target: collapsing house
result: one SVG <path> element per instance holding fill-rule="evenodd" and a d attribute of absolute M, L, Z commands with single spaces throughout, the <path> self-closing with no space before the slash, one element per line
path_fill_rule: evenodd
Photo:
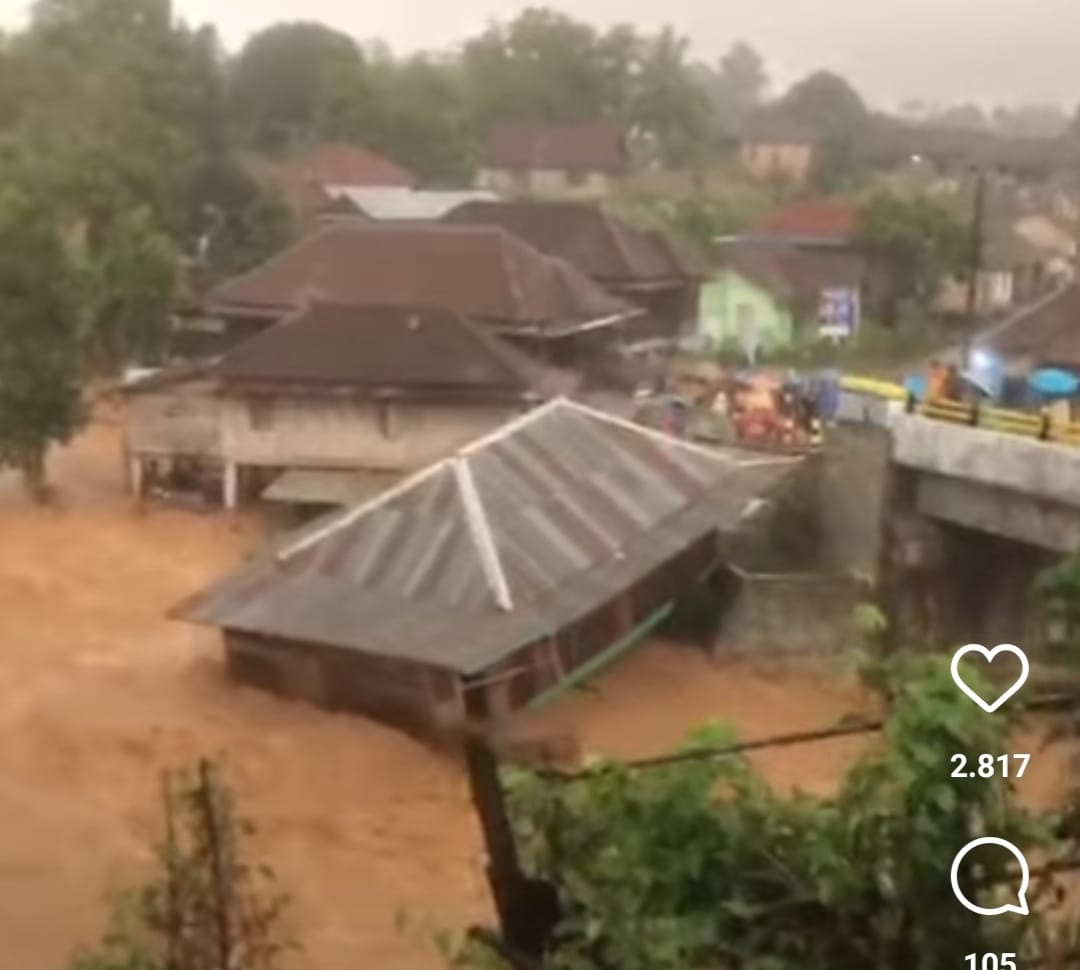
<path fill-rule="evenodd" d="M 321 519 L 177 608 L 174 616 L 222 629 L 229 671 L 239 680 L 334 709 L 352 710 L 428 736 L 461 726 L 467 710 L 494 718 L 542 700 L 617 656 L 663 620 L 686 592 L 709 581 L 723 563 L 725 533 L 734 531 L 798 462 L 751 453 L 704 450 L 559 397 L 506 424 L 368 502 Z"/>

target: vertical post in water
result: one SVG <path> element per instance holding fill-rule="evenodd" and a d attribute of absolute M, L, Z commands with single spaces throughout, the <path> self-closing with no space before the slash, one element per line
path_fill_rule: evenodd
<path fill-rule="evenodd" d="M 515 841 L 498 772 L 497 761 L 482 731 L 488 717 L 486 692 L 481 685 L 467 680 L 464 685 L 466 719 L 465 752 L 471 794 L 480 823 L 488 859 L 487 874 L 503 937 L 512 945 L 516 944 L 515 935 L 517 904 L 525 879 L 521 870 Z"/>

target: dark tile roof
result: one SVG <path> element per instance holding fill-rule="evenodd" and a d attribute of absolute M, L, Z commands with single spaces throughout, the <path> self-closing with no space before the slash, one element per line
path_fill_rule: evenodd
<path fill-rule="evenodd" d="M 595 171 L 617 174 L 625 171 L 627 160 L 624 132 L 616 122 L 603 120 L 565 124 L 535 121 L 517 121 L 500 124 L 491 131 L 482 155 L 482 165 L 487 168 L 516 171 L 543 169 Z"/>
<path fill-rule="evenodd" d="M 574 201 L 523 200 L 519 201 L 475 201 L 458 206 L 444 217 L 444 221 L 460 224 L 500 226 L 545 253 L 567 260 L 595 280 L 606 282 L 644 282 L 691 278 L 703 275 L 700 261 L 680 249 L 661 234 L 643 231 L 594 204 Z"/>
<path fill-rule="evenodd" d="M 424 307 L 447 310 L 484 321 L 523 327 L 548 324 L 571 325 L 628 312 L 629 306 L 606 292 L 566 262 L 546 256 L 500 228 L 431 224 L 373 223 L 349 220 L 329 223 L 251 271 L 223 283 L 208 294 L 208 305 L 219 312 L 282 313 L 302 306 L 311 298 L 362 305 Z"/>
<path fill-rule="evenodd" d="M 1080 284 L 1074 283 L 1054 292 L 1037 303 L 1020 311 L 986 334 L 983 339 L 1005 357 L 1019 357 L 1032 358 L 1036 364 L 1080 368 Z"/>
<path fill-rule="evenodd" d="M 559 398 L 514 421 L 369 502 L 320 521 L 173 611 L 189 621 L 294 641 L 326 644 L 371 654 L 413 660 L 469 674 L 483 671 L 518 649 L 591 612 L 704 535 L 736 528 L 750 503 L 795 468 L 793 461 L 730 449 L 709 451 Z"/>
<path fill-rule="evenodd" d="M 396 162 L 374 152 L 362 145 L 347 143 L 323 143 L 284 158 L 254 158 L 249 161 L 256 171 L 281 180 L 291 186 L 301 183 L 329 186 L 412 187 L 418 182 L 414 175 Z"/>
<path fill-rule="evenodd" d="M 857 206 L 852 200 L 823 198 L 798 200 L 773 210 L 760 219 L 748 233 L 753 236 L 778 237 L 793 239 L 849 241 L 855 232 L 857 223 Z"/>
<path fill-rule="evenodd" d="M 542 382 L 541 367 L 480 325 L 450 311 L 400 308 L 372 307 L 316 302 L 231 350 L 213 370 L 227 388 L 231 384 L 346 386 L 359 389 L 406 389 L 416 392 L 478 392 L 525 396 Z"/>

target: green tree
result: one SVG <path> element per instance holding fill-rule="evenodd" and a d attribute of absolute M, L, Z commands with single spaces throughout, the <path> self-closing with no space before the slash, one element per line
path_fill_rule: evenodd
<path fill-rule="evenodd" d="M 600 39 L 594 28 L 567 15 L 545 8 L 532 6 L 508 23 L 495 23 L 465 44 L 461 58 L 467 95 L 480 126 L 485 129 L 498 122 L 512 120 L 580 121 L 614 116 L 629 69 L 629 50 L 613 49 L 614 58 L 608 64 L 597 55 Z"/>
<path fill-rule="evenodd" d="M 157 228 L 148 209 L 140 208 L 121 215 L 109 226 L 108 233 L 90 259 L 93 284 L 93 314 L 88 337 L 90 355 L 100 365 L 109 370 L 126 363 L 160 364 L 167 348 L 174 292 L 178 275 L 178 256 L 169 239 Z"/>
<path fill-rule="evenodd" d="M 689 40 L 678 35 L 668 26 L 654 36 L 642 41 L 632 77 L 630 104 L 627 119 L 628 129 L 655 142 L 661 158 L 667 164 L 677 166 L 704 161 L 715 147 L 714 126 L 707 92 L 688 63 Z"/>
<path fill-rule="evenodd" d="M 870 254 L 885 281 L 881 315 L 883 324 L 892 325 L 898 318 L 900 305 L 907 300 L 925 306 L 931 304 L 945 276 L 962 273 L 970 261 L 970 232 L 965 220 L 945 205 L 923 196 L 906 195 L 887 190 L 875 192 L 861 203 L 858 214 L 857 238 Z"/>
<path fill-rule="evenodd" d="M 231 66 L 229 80 L 231 113 L 243 141 L 259 149 L 277 151 L 323 140 L 349 139 L 361 135 L 373 111 L 369 94 L 369 80 L 361 50 L 351 37 L 314 22 L 297 22 L 277 24 L 251 37 Z"/>
<path fill-rule="evenodd" d="M 683 970 L 687 967 L 803 968 L 813 970 L 952 970 L 971 952 L 1023 952 L 1049 924 L 1045 904 L 1053 887 L 1039 880 L 1029 897 L 1034 913 L 1026 919 L 986 920 L 957 905 L 949 884 L 948 866 L 958 848 L 989 831 L 1030 851 L 1065 850 L 1054 838 L 1055 816 L 1032 814 L 1017 804 L 1009 781 L 999 777 L 951 780 L 951 756 L 961 752 L 975 766 L 980 756 L 1008 752 L 1009 718 L 983 714 L 956 690 L 946 661 L 936 658 L 903 658 L 880 670 L 876 681 L 890 710 L 882 740 L 858 760 L 833 797 L 776 794 L 744 757 L 693 758 L 694 749 L 731 743 L 731 733 L 716 727 L 700 733 L 683 751 L 687 758 L 645 771 L 605 762 L 592 766 L 581 780 L 566 784 L 519 773 L 511 781 L 511 799 L 517 832 L 533 869 L 559 887 L 563 909 L 550 965 L 565 970 Z M 968 856 L 959 875 L 969 894 L 988 901 L 1014 883 L 1008 855 Z"/>
<path fill-rule="evenodd" d="M 623 23 L 602 34 L 587 24 L 546 8 L 529 8 L 513 21 L 495 24 L 464 46 L 462 66 L 466 96 L 479 131 L 484 132 L 497 122 L 523 119 L 562 122 L 614 119 L 644 144 L 651 145 L 657 158 L 671 164 L 683 164 L 703 158 L 715 142 L 708 92 L 695 67 L 688 60 L 688 41 L 667 27 L 651 37 Z"/>
<path fill-rule="evenodd" d="M 726 132 L 737 133 L 751 113 L 763 102 L 769 87 L 769 80 L 764 61 L 758 51 L 742 40 L 733 45 L 720 61 L 710 83 L 710 90 L 713 107 L 719 124 Z"/>
<path fill-rule="evenodd" d="M 798 123 L 821 138 L 837 140 L 851 138 L 869 118 L 867 108 L 860 95 L 848 81 L 836 74 L 819 70 L 791 86 L 773 105 L 771 110 L 783 117 Z"/>
<path fill-rule="evenodd" d="M 83 417 L 80 388 L 80 311 L 78 303 L 81 286 L 75 262 L 57 227 L 55 211 L 31 191 L 24 189 L 8 170 L 0 176 L 0 324 L 0 464 L 20 468 L 32 493 L 40 498 L 45 496 L 45 457 L 50 444 L 67 441 Z"/>
<path fill-rule="evenodd" d="M 457 62 L 419 55 L 398 61 L 387 55 L 370 63 L 369 69 L 376 107 L 371 124 L 371 145 L 399 161 L 429 184 L 464 185 L 472 181 L 477 141 L 465 96 L 462 73 Z"/>

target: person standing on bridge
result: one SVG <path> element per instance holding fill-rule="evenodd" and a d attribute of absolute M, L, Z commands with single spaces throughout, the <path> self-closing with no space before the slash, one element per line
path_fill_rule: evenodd
<path fill-rule="evenodd" d="M 948 373 L 945 367 L 939 360 L 933 360 L 930 365 L 926 392 L 928 401 L 940 400 L 946 397 Z"/>

